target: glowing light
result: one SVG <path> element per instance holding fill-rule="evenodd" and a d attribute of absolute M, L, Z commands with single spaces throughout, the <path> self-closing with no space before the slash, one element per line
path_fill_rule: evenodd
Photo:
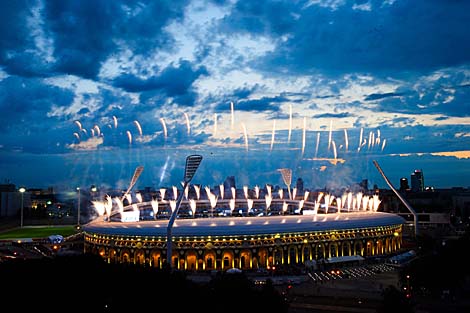
<path fill-rule="evenodd" d="M 187 128 L 187 134 L 189 137 L 190 133 L 190 129 L 191 130 L 190 126 L 190 122 L 188 114 L 185 112 L 184 114 L 186 122 Z"/>
<path fill-rule="evenodd" d="M 360 131 L 359 142 L 357 150 L 360 151 L 362 145 L 363 135 L 363 128 L 361 128 Z"/>
<path fill-rule="evenodd" d="M 384 139 L 382 143 L 381 151 L 383 151 L 385 147 L 386 143 L 386 139 Z"/>
<path fill-rule="evenodd" d="M 255 197 L 258 199 L 259 199 L 260 191 L 259 186 L 256 185 L 254 188 L 255 193 Z"/>
<path fill-rule="evenodd" d="M 317 136 L 316 142 L 315 155 L 315 159 L 317 158 L 319 146 L 320 138 L 320 134 L 318 131 Z"/>
<path fill-rule="evenodd" d="M 137 120 L 133 120 L 135 121 L 133 122 L 135 125 L 138 131 L 140 136 L 142 136 L 143 135 L 142 128 L 140 124 Z"/>
<path fill-rule="evenodd" d="M 252 210 L 253 205 L 254 201 L 253 199 L 247 199 L 247 202 L 248 212 L 251 212 Z"/>
<path fill-rule="evenodd" d="M 196 193 L 196 197 L 198 201 L 200 198 L 200 187 L 197 185 L 192 186 L 194 187 Z"/>
<path fill-rule="evenodd" d="M 248 151 L 248 139 L 246 127 L 244 123 L 242 123 L 243 132 L 244 136 L 245 144 L 246 151 Z"/>
<path fill-rule="evenodd" d="M 225 190 L 224 189 L 224 185 L 222 184 L 219 185 L 220 195 L 221 199 L 224 199 L 224 194 Z"/>
<path fill-rule="evenodd" d="M 167 128 L 166 123 L 164 118 L 160 118 L 160 122 L 161 122 L 163 128 L 164 138 L 166 140 L 168 135 L 167 130 Z"/>
<path fill-rule="evenodd" d="M 92 129 L 96 130 L 96 135 L 99 136 L 100 136 L 101 132 L 101 131 L 98 125 L 94 125 L 94 128 Z"/>
<path fill-rule="evenodd" d="M 82 130 L 82 125 L 80 121 L 76 120 L 73 122 L 78 126 L 80 131 Z"/>
<path fill-rule="evenodd" d="M 196 208 L 196 201 L 194 199 L 190 199 L 189 202 L 190 207 L 192 212 L 192 215 L 195 216 Z"/>
<path fill-rule="evenodd" d="M 246 186 L 243 186 L 244 193 L 245 197 L 245 199 L 248 199 L 248 186 L 244 185 Z"/>
<path fill-rule="evenodd" d="M 164 188 L 160 188 L 160 191 L 159 189 L 161 197 L 162 201 L 163 201 L 165 197 L 166 189 Z"/>
<path fill-rule="evenodd" d="M 234 114 L 234 104 L 231 100 L 230 104 L 231 116 L 231 127 L 233 130 L 235 121 Z"/>
<path fill-rule="evenodd" d="M 153 199 L 151 202 L 152 209 L 154 214 L 155 219 L 158 213 L 159 205 L 157 200 Z"/>
<path fill-rule="evenodd" d="M 328 139 L 328 150 L 330 149 L 332 138 L 332 120 L 330 120 L 329 132 Z"/>

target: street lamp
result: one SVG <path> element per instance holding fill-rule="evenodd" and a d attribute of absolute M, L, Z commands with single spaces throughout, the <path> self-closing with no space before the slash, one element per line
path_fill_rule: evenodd
<path fill-rule="evenodd" d="M 289 199 L 293 199 L 292 198 L 290 187 L 292 178 L 292 173 L 291 169 L 286 168 L 282 168 L 277 170 L 280 171 L 284 182 L 287 186 L 288 189 Z"/>
<path fill-rule="evenodd" d="M 80 187 L 78 187 L 76 188 L 78 195 L 77 212 L 77 226 L 76 226 L 78 230 L 80 227 L 80 212 L 81 198 Z"/>
<path fill-rule="evenodd" d="M 21 195 L 21 204 L 20 223 L 20 227 L 23 228 L 23 219 L 24 203 L 24 192 L 27 190 L 23 187 L 21 187 L 20 186 L 19 191 Z"/>
<path fill-rule="evenodd" d="M 167 228 L 167 264 L 171 270 L 172 264 L 171 265 L 172 252 L 172 228 L 175 220 L 178 213 L 179 209 L 184 193 L 182 191 L 178 196 L 175 208 L 172 213 L 169 220 Z M 189 155 L 186 159 L 185 170 L 183 182 L 183 191 L 184 191 L 189 183 L 192 179 L 196 172 L 202 159 L 202 155 Z"/>

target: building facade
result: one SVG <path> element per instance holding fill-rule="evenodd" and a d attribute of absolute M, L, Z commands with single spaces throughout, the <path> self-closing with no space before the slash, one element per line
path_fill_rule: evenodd
<path fill-rule="evenodd" d="M 387 255 L 400 251 L 402 244 L 402 232 L 404 219 L 394 214 L 378 212 L 348 213 L 321 214 L 314 216 L 298 215 L 294 216 L 206 218 L 177 220 L 177 227 L 173 228 L 172 261 L 172 268 L 192 271 L 225 270 L 231 268 L 238 268 L 243 270 L 266 269 L 281 265 L 301 265 L 310 260 L 321 260 L 333 257 L 350 256 L 374 257 Z M 164 267 L 167 259 L 167 220 L 156 220 L 128 223 L 118 222 L 96 221 L 84 226 L 85 236 L 85 252 L 99 255 L 111 263 L 131 263 L 160 268 Z"/>

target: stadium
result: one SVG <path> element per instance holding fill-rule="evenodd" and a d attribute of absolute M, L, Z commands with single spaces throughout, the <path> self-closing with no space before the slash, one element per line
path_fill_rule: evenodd
<path fill-rule="evenodd" d="M 159 268 L 164 268 L 169 259 L 173 268 L 181 270 L 198 271 L 225 270 L 232 268 L 244 270 L 272 269 L 277 266 L 296 266 L 314 262 L 330 262 L 345 259 L 380 257 L 394 254 L 401 250 L 404 219 L 397 215 L 377 211 L 379 203 L 378 195 L 354 194 L 350 192 L 337 196 L 319 192 L 306 192 L 302 195 L 291 195 L 284 197 L 283 188 L 272 192 L 269 188 L 261 191 L 257 188 L 240 190 L 219 190 L 218 194 L 206 187 L 207 198 L 201 195 L 198 186 L 194 185 L 181 192 L 179 204 L 177 200 L 178 189 L 174 188 L 172 196 L 161 189 L 158 196 L 145 202 L 141 195 L 126 193 L 123 197 L 107 198 L 105 202 L 94 202 L 99 217 L 83 226 L 86 252 L 99 255 L 111 263 L 130 263 Z M 175 224 L 170 228 L 171 218 L 168 217 L 177 211 Z M 169 233 L 172 250 L 168 249 Z"/>

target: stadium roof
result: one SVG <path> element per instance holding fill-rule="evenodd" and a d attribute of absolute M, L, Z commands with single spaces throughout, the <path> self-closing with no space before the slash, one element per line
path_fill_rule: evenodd
<path fill-rule="evenodd" d="M 315 216 L 309 215 L 296 215 L 261 217 L 229 217 L 182 219 L 177 219 L 172 229 L 173 237 L 182 236 L 230 236 L 275 234 L 339 230 L 397 225 L 406 223 L 403 218 L 395 214 L 380 212 L 366 212 L 362 213 L 319 214 Z M 96 220 L 83 226 L 84 232 L 113 235 L 134 236 L 166 236 L 168 220 L 141 221 L 135 222 L 109 222 L 101 220 Z"/>

